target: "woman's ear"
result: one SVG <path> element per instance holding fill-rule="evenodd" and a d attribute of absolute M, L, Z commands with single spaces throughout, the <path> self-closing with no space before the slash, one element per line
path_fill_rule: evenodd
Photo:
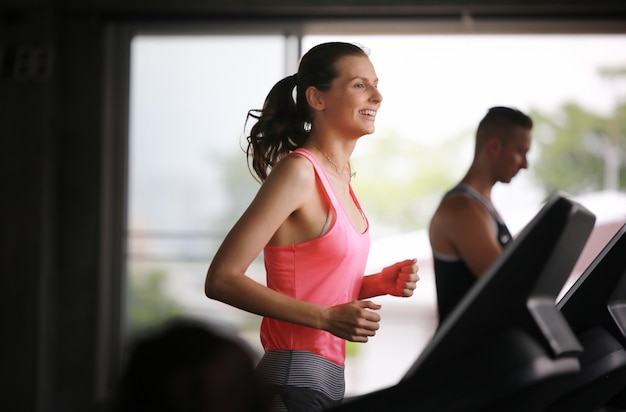
<path fill-rule="evenodd" d="M 323 96 L 321 92 L 313 86 L 309 86 L 306 90 L 305 95 L 306 95 L 306 99 L 310 107 L 314 110 L 320 111 L 324 109 L 325 107 Z"/>

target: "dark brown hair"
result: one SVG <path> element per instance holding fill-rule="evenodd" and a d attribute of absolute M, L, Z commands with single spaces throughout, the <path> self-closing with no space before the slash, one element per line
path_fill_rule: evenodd
<path fill-rule="evenodd" d="M 333 80 L 339 76 L 335 63 L 341 58 L 347 56 L 359 56 L 368 57 L 367 52 L 362 48 L 354 44 L 341 42 L 321 43 L 309 50 L 302 58 L 300 62 L 298 72 L 279 81 L 270 91 L 265 100 L 262 110 L 252 110 L 248 112 L 248 119 L 252 117 L 258 120 L 251 129 L 250 134 L 247 138 L 248 144 L 246 152 L 252 168 L 257 177 L 262 181 L 266 179 L 272 167 L 283 157 L 290 152 L 306 143 L 311 126 L 312 119 L 310 109 L 307 102 L 305 92 L 311 86 L 321 91 L 330 90 Z M 296 92 L 294 101 L 294 87 Z"/>
<path fill-rule="evenodd" d="M 506 141 L 515 127 L 518 126 L 528 129 L 532 129 L 533 125 L 532 119 L 527 115 L 515 108 L 497 106 L 489 109 L 487 113 L 479 124 L 476 135 L 476 143 L 477 149 L 489 136 L 496 135 L 501 139 Z"/>

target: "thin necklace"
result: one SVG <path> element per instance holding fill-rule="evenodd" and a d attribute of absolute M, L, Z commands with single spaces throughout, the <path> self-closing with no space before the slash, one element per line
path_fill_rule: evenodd
<path fill-rule="evenodd" d="M 356 171 L 352 171 L 349 173 L 345 173 L 340 171 L 338 166 L 337 165 L 317 144 L 313 143 L 313 146 L 317 148 L 334 167 L 337 173 L 343 175 L 345 175 L 349 180 L 355 177 L 356 175 Z M 349 170 L 349 166 L 348 164 L 348 168 Z"/>

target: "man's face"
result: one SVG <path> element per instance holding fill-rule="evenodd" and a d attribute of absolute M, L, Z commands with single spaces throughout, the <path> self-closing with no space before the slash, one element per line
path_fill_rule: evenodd
<path fill-rule="evenodd" d="M 520 126 L 516 126 L 511 133 L 510 138 L 504 141 L 500 147 L 500 151 L 498 155 L 497 166 L 496 170 L 497 176 L 497 181 L 508 183 L 515 177 L 520 170 L 528 167 L 527 155 L 531 146 L 531 130 Z"/>

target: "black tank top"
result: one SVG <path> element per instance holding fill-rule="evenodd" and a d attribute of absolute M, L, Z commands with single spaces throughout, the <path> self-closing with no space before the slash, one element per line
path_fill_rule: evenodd
<path fill-rule="evenodd" d="M 439 255 L 433 251 L 434 268 L 436 285 L 439 322 L 440 325 L 472 286 L 476 283 L 477 278 L 469 268 L 464 261 L 459 258 L 451 258 Z M 479 201 L 490 214 L 497 226 L 497 238 L 500 245 L 504 248 L 512 239 L 510 232 L 505 224 L 490 203 L 477 192 L 468 186 L 464 185 L 458 185 L 449 191 L 444 195 L 444 199 L 452 195 L 465 194 Z"/>

